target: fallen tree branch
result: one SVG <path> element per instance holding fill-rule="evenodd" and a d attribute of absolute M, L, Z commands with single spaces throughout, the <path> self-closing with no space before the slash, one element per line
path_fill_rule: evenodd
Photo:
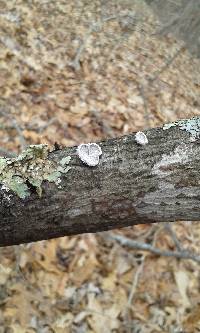
<path fill-rule="evenodd" d="M 23 135 L 22 129 L 21 128 L 14 117 L 12 117 L 12 116 L 8 111 L 7 109 L 7 112 L 5 111 L 1 108 L 0 111 L 0 116 L 2 116 L 8 119 L 12 125 L 12 126 L 16 131 L 18 133 L 21 149 L 25 149 L 27 146 L 26 141 Z"/>
<path fill-rule="evenodd" d="M 145 132 L 148 139 L 148 145 L 140 145 L 136 142 L 134 134 L 104 141 L 99 144 L 102 151 L 99 164 L 95 167 L 84 165 L 78 156 L 76 147 L 56 150 L 48 154 L 40 152 L 40 146 L 33 146 L 36 151 L 32 154 L 33 148 L 14 159 L 0 159 L 0 198 L 1 202 L 0 211 L 0 246 L 18 244 L 56 237 L 91 232 L 95 232 L 145 223 L 185 220 L 196 221 L 200 220 L 200 150 L 199 139 L 200 117 L 167 125 L 162 128 L 151 129 Z M 64 165 L 67 160 L 68 166 Z"/>

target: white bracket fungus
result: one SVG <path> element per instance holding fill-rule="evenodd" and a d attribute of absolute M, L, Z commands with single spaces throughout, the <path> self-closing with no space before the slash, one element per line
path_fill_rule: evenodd
<path fill-rule="evenodd" d="M 88 165 L 89 166 L 94 166 L 98 165 L 99 161 L 99 158 L 102 153 L 101 147 L 98 144 L 94 143 L 89 143 L 87 144 L 80 144 L 77 149 L 77 153 L 82 162 Z"/>
<path fill-rule="evenodd" d="M 135 136 L 135 140 L 138 144 L 143 145 L 149 144 L 148 143 L 148 141 L 147 136 L 142 132 L 140 131 L 136 133 Z"/>

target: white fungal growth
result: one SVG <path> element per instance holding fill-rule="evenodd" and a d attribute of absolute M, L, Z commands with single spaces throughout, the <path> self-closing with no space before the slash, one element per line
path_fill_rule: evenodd
<path fill-rule="evenodd" d="M 99 161 L 99 158 L 102 153 L 101 147 L 98 144 L 94 143 L 89 143 L 87 144 L 80 144 L 77 149 L 77 153 L 82 162 L 88 165 L 89 166 L 94 166 L 98 165 Z"/>
<path fill-rule="evenodd" d="M 140 132 L 137 132 L 135 136 L 135 140 L 138 144 L 143 145 L 144 145 L 148 144 L 148 140 L 147 137 L 143 132 L 139 131 Z"/>

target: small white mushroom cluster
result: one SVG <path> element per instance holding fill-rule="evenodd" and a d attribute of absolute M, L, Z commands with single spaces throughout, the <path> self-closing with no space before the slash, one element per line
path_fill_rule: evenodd
<path fill-rule="evenodd" d="M 140 131 L 136 133 L 135 136 L 135 140 L 138 144 L 143 145 L 144 145 L 148 144 L 148 140 L 146 134 Z"/>
<path fill-rule="evenodd" d="M 87 144 L 80 144 L 77 149 L 77 153 L 82 162 L 88 165 L 89 166 L 94 166 L 98 165 L 99 161 L 99 158 L 102 153 L 101 147 L 98 144 L 94 143 L 89 143 Z"/>

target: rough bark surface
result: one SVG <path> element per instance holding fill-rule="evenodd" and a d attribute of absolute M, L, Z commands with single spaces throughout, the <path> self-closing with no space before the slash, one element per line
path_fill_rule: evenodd
<path fill-rule="evenodd" d="M 66 156 L 71 156 L 70 171 L 63 177 L 59 188 L 55 183 L 43 182 L 43 193 L 41 197 L 31 188 L 31 195 L 25 199 L 21 199 L 14 194 L 10 199 L 2 188 L 0 192 L 1 205 L 0 210 L 0 246 L 17 244 L 63 236 L 91 232 L 95 232 L 144 223 L 184 220 L 200 220 L 200 146 L 198 138 L 194 139 L 189 132 L 175 125 L 165 131 L 161 128 L 144 131 L 148 138 L 149 143 L 143 146 L 136 143 L 134 134 L 101 142 L 102 155 L 99 164 L 95 167 L 90 167 L 82 163 L 77 155 L 76 147 L 51 152 L 48 158 L 57 161 Z"/>

